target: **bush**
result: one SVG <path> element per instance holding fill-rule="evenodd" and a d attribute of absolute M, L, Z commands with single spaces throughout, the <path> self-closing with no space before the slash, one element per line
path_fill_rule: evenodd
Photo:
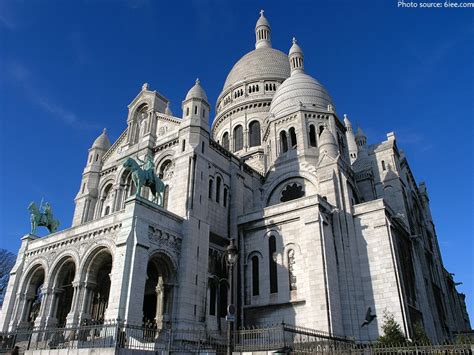
<path fill-rule="evenodd" d="M 413 343 L 419 345 L 431 345 L 431 342 L 427 335 L 423 326 L 421 322 L 419 321 L 414 324 L 413 331 Z"/>
<path fill-rule="evenodd" d="M 386 310 L 384 312 L 382 328 L 384 334 L 378 338 L 379 345 L 390 346 L 401 345 L 407 343 L 407 339 L 401 329 L 400 325 L 396 322 L 393 314 Z"/>

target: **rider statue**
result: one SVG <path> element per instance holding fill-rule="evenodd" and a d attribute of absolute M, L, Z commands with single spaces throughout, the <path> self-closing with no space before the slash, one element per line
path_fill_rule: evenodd
<path fill-rule="evenodd" d="M 153 160 L 153 156 L 149 153 L 147 153 L 144 161 L 137 157 L 137 161 L 138 159 L 142 164 L 141 163 L 141 167 L 146 173 L 146 180 L 150 182 L 155 180 L 154 179 L 154 173 L 155 165 Z"/>
<path fill-rule="evenodd" d="M 44 215 L 49 219 L 47 220 L 51 220 L 53 216 L 51 205 L 50 206 L 49 202 L 45 202 L 43 209 L 43 210 Z"/>

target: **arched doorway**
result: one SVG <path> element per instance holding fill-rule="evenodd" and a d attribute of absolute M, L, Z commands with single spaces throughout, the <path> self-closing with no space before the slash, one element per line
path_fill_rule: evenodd
<path fill-rule="evenodd" d="M 76 268 L 75 263 L 72 258 L 68 258 L 63 261 L 59 267 L 54 285 L 55 299 L 56 314 L 57 325 L 61 327 L 66 325 L 67 317 L 71 310 L 74 293 L 74 289 L 72 284 L 75 276 Z"/>
<path fill-rule="evenodd" d="M 173 303 L 173 290 L 175 278 L 175 273 L 171 262 L 167 256 L 161 253 L 157 253 L 150 258 L 147 268 L 147 276 L 144 295 L 143 306 L 143 319 L 144 323 L 155 323 L 158 329 L 165 328 L 171 319 Z"/>
<path fill-rule="evenodd" d="M 42 290 L 45 279 L 45 272 L 43 266 L 37 265 L 31 272 L 26 284 L 24 291 L 24 304 L 22 313 L 20 319 L 21 323 L 27 322 L 28 326 L 33 326 L 35 322 L 39 315 L 41 309 L 43 296 L 42 294 Z"/>
<path fill-rule="evenodd" d="M 110 275 L 112 268 L 112 256 L 110 252 L 107 248 L 101 248 L 94 253 L 85 269 L 86 270 L 84 295 L 81 312 L 81 316 L 82 320 L 89 320 L 98 323 L 104 323 L 109 298 L 111 282 Z"/>

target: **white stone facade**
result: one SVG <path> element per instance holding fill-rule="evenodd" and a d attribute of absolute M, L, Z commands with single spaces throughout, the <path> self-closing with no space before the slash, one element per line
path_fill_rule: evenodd
<path fill-rule="evenodd" d="M 237 241 L 239 255 L 234 281 L 239 326 L 286 322 L 361 340 L 374 340 L 380 334 L 383 311 L 390 311 L 410 338 L 415 322 L 421 322 L 432 341 L 441 341 L 458 331 L 471 329 L 463 295 L 457 292 L 452 278 L 443 267 L 425 184 L 416 184 L 404 153 L 397 147 L 395 135 L 389 132 L 386 141 L 368 146 L 363 131 L 354 132 L 348 117 L 341 120 L 329 95 L 322 85 L 304 71 L 304 53 L 294 39 L 289 56 L 271 47 L 269 22 L 261 14 L 256 26 L 256 49 L 244 56 L 233 68 L 216 103 L 216 116 L 209 126 L 210 103 L 198 80 L 183 100 L 182 118 L 172 116 L 167 99 L 146 85 L 130 104 L 126 130 L 111 146 L 105 129 L 90 148 L 76 200 L 76 207 L 71 228 L 41 238 L 25 235 L 12 273 L 0 318 L 0 332 L 24 325 L 53 326 L 83 322 L 89 320 L 120 319 L 133 325 L 149 320 L 161 327 L 226 329 L 225 308 L 230 300 L 228 270 L 223 256 L 230 239 Z M 146 187 L 138 198 L 128 171 L 122 167 L 128 157 L 144 159 L 146 153 L 153 156 L 156 172 L 166 185 L 163 208 L 153 203 Z M 369 306 L 378 317 L 371 324 L 361 328 Z"/>

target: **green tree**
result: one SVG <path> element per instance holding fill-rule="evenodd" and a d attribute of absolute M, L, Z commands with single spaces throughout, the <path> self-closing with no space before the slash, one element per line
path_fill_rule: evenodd
<path fill-rule="evenodd" d="M 414 324 L 413 329 L 413 342 L 414 344 L 423 345 L 430 345 L 431 343 L 430 339 L 429 339 L 421 322 L 422 321 L 418 321 Z"/>
<path fill-rule="evenodd" d="M 386 346 L 391 346 L 405 344 L 407 340 L 404 333 L 402 331 L 400 325 L 396 322 L 393 314 L 386 310 L 384 312 L 382 328 L 384 334 L 378 338 L 379 344 Z"/>

